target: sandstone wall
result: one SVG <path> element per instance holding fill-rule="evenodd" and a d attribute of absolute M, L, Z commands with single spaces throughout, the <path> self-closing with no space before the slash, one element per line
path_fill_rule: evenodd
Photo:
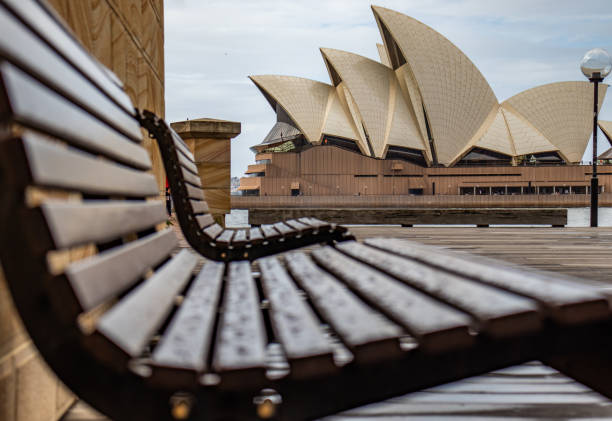
<path fill-rule="evenodd" d="M 164 88 L 164 35 L 163 0 L 49 0 L 88 50 L 106 66 L 113 70 L 124 83 L 126 91 L 137 108 L 151 110 L 161 117 L 165 117 Z M 151 155 L 154 173 L 157 177 L 160 191 L 165 190 L 165 177 L 159 153 L 152 140 L 146 137 L 145 144 Z"/>
<path fill-rule="evenodd" d="M 94 54 L 102 63 L 113 70 L 123 82 L 135 106 L 151 110 L 164 117 L 164 69 L 163 0 L 49 0 L 88 50 Z M 74 401 L 74 397 L 49 370 L 40 357 L 24 329 L 16 312 L 0 266 L 0 421 L 56 421 Z M 165 189 L 165 178 L 158 150 L 147 136 L 145 144 L 152 157 L 153 171 L 157 177 L 160 193 Z"/>

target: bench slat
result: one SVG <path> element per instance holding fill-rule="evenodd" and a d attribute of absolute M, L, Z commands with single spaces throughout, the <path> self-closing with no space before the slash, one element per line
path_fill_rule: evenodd
<path fill-rule="evenodd" d="M 192 199 L 205 200 L 204 196 L 203 191 L 201 188 L 193 186 L 189 184 L 185 184 L 185 188 L 187 192 L 188 197 Z"/>
<path fill-rule="evenodd" d="M 265 224 L 260 227 L 261 231 L 265 237 L 267 239 L 271 239 L 280 238 L 281 234 L 275 229 L 273 225 L 271 225 Z"/>
<path fill-rule="evenodd" d="M 295 234 L 295 230 L 289 226 L 282 222 L 278 222 L 274 224 L 273 223 L 273 227 L 284 236 Z"/>
<path fill-rule="evenodd" d="M 167 219 L 166 212 L 161 202 L 88 201 L 83 203 L 53 201 L 41 204 L 41 209 L 47 221 L 48 226 L 57 248 L 67 248 L 86 243 L 93 242 L 99 243 L 109 241 L 123 235 L 144 230 Z"/>
<path fill-rule="evenodd" d="M 109 298 L 113 297 L 120 293 L 140 279 L 147 270 L 158 264 L 166 258 L 177 244 L 177 239 L 172 230 L 164 230 L 122 246 L 110 249 L 92 257 L 73 263 L 67 267 L 65 274 L 73 289 L 83 310 L 87 311 Z"/>
<path fill-rule="evenodd" d="M 237 246 L 246 244 L 248 242 L 247 235 L 247 231 L 243 229 L 241 230 L 237 230 L 232 240 L 232 244 Z"/>
<path fill-rule="evenodd" d="M 211 240 L 215 240 L 223 231 L 223 228 L 219 225 L 215 223 L 208 227 L 203 230 L 203 233 L 208 236 Z"/>
<path fill-rule="evenodd" d="M 90 155 L 77 150 L 66 148 L 61 145 L 44 140 L 39 136 L 31 132 L 24 134 L 22 139 L 23 147 L 29 163 L 33 183 L 43 186 L 65 188 L 93 194 L 116 195 L 126 195 L 135 197 L 154 196 L 158 195 L 157 184 L 153 175 L 145 172 L 134 170 L 95 158 Z"/>
<path fill-rule="evenodd" d="M 182 154 L 181 153 L 177 153 L 177 155 L 180 165 L 184 168 L 188 170 L 195 175 L 198 176 L 198 170 L 196 164 L 191 160 L 187 158 Z"/>
<path fill-rule="evenodd" d="M 580 323 L 608 317 L 610 313 L 610 309 L 606 299 L 595 292 L 569 280 L 562 275 L 557 274 L 551 275 L 540 272 L 531 271 L 527 272 L 513 266 L 484 257 L 478 256 L 479 262 L 475 261 L 476 257 L 470 256 L 455 255 L 447 251 L 421 245 L 416 243 L 398 239 L 367 239 L 366 243 L 375 247 L 418 260 L 506 290 L 532 298 L 544 305 L 550 316 L 557 321 L 563 323 Z"/>
<path fill-rule="evenodd" d="M 211 225 L 215 222 L 213 216 L 210 214 L 203 214 L 205 215 L 200 215 L 196 216 L 196 219 L 201 229 L 205 228 Z"/>
<path fill-rule="evenodd" d="M 224 268 L 223 263 L 213 262 L 207 262 L 197 276 L 189 290 L 179 309 L 164 333 L 152 356 L 154 367 L 170 367 L 193 371 L 193 375 L 205 371 L 217 310 Z"/>
<path fill-rule="evenodd" d="M 270 315 L 275 335 L 280 341 L 290 364 L 292 377 L 304 377 L 315 376 L 331 372 L 336 368 L 333 362 L 333 350 L 330 342 L 324 335 L 319 325 L 318 320 L 312 310 L 299 295 L 297 289 L 287 273 L 275 256 L 258 260 L 264 292 L 270 303 Z"/>
<path fill-rule="evenodd" d="M 200 177 L 191 173 L 191 172 L 182 167 L 181 168 L 182 177 L 183 177 L 185 181 L 197 187 L 201 188 L 202 186 Z"/>
<path fill-rule="evenodd" d="M 531 332 L 541 327 L 541 316 L 538 312 L 538 306 L 534 301 L 502 290 L 468 280 L 383 251 L 352 241 L 337 244 L 336 248 L 345 253 L 380 270 L 389 274 L 413 287 L 425 292 L 470 314 L 477 319 L 477 328 L 481 331 L 497 337 L 504 337 Z"/>
<path fill-rule="evenodd" d="M 17 22 L 5 9 L 0 8 L 0 27 L 12 36 L 0 38 L 0 55 L 25 69 L 30 74 L 38 79 L 43 81 L 45 85 L 50 85 L 75 101 L 92 113 L 97 115 L 110 125 L 136 141 L 140 141 L 142 136 L 138 122 L 132 115 L 128 114 L 112 101 L 88 80 L 66 62 L 25 27 Z"/>
<path fill-rule="evenodd" d="M 284 221 L 284 223 L 302 234 L 306 234 L 312 232 L 315 228 L 310 226 L 302 223 L 296 220 L 286 220 L 288 221 Z"/>
<path fill-rule="evenodd" d="M 228 230 L 226 229 L 217 237 L 215 241 L 222 244 L 227 245 L 231 242 L 231 240 L 234 234 L 234 230 Z"/>
<path fill-rule="evenodd" d="M 198 260 L 197 256 L 186 250 L 182 250 L 179 254 L 165 264 L 148 279 L 127 294 L 124 298 L 101 317 L 96 327 L 98 331 L 126 353 L 129 357 L 138 357 L 151 336 L 157 331 L 172 308 L 176 296 L 184 287 L 189 280 Z"/>
<path fill-rule="evenodd" d="M 465 314 L 418 291 L 364 264 L 352 259 L 330 247 L 323 247 L 313 251 L 312 255 L 315 261 L 350 286 L 379 310 L 387 315 L 396 322 L 407 328 L 410 333 L 418 339 L 420 345 L 428 350 L 442 351 L 467 345 L 474 341 L 468 330 L 472 319 Z"/>
<path fill-rule="evenodd" d="M 194 214 L 199 214 L 204 213 L 209 211 L 209 206 L 208 208 L 207 202 L 203 201 L 193 200 L 189 200 L 190 203 Z"/>
<path fill-rule="evenodd" d="M 12 113 L 12 117 L 21 124 L 32 127 L 55 136 L 88 151 L 101 154 L 125 164 L 142 169 L 151 169 L 151 163 L 148 153 L 141 146 L 130 141 L 125 137 L 83 110 L 47 88 L 8 62 L 0 63 L 0 70 Z"/>
<path fill-rule="evenodd" d="M 331 224 L 321 221 L 315 218 L 307 217 L 301 217 L 303 218 L 298 218 L 298 221 L 302 223 L 313 227 L 320 231 L 329 231 L 331 228 Z"/>
<path fill-rule="evenodd" d="M 261 229 L 257 227 L 253 228 L 249 228 L 249 241 L 254 242 L 256 242 L 263 241 L 264 237 Z"/>
<path fill-rule="evenodd" d="M 186 144 L 184 142 L 180 136 L 170 127 L 168 127 L 169 130 L 173 139 L 173 141 L 178 150 L 182 152 L 184 156 L 195 163 L 195 159 L 193 154 Z"/>
<path fill-rule="evenodd" d="M 168 126 L 169 131 L 174 141 L 177 145 L 179 147 L 185 152 L 185 156 L 189 158 L 191 160 L 195 162 L 195 160 L 193 154 L 187 145 L 182 138 L 172 127 Z"/>
<path fill-rule="evenodd" d="M 221 375 L 221 386 L 238 387 L 263 381 L 264 377 L 266 337 L 256 286 L 248 262 L 243 261 L 230 263 L 226 280 L 226 288 L 214 354 L 213 369 Z"/>
<path fill-rule="evenodd" d="M 110 78 L 102 66 L 67 32 L 65 28 L 61 25 L 39 4 L 32 0 L 4 0 L 5 4 L 26 23 L 35 32 L 55 48 L 88 78 L 102 90 L 128 113 L 135 115 L 133 106 L 127 94 L 115 83 Z"/>
<path fill-rule="evenodd" d="M 358 361 L 367 361 L 373 359 L 382 359 L 399 355 L 400 351 L 398 339 L 402 334 L 402 330 L 397 326 L 366 305 L 343 285 L 329 274 L 315 265 L 313 261 L 302 252 L 295 252 L 287 255 L 286 260 L 289 271 L 300 287 L 308 293 L 309 297 L 319 312 L 330 324 L 353 353 Z"/>

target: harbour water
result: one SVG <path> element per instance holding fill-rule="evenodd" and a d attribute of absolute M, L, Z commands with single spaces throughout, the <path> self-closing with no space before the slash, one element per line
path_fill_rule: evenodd
<path fill-rule="evenodd" d="M 568 227 L 586 227 L 590 225 L 590 208 L 568 208 Z M 229 228 L 244 228 L 249 227 L 248 220 L 248 210 L 240 209 L 233 209 L 230 214 L 226 215 L 226 226 Z M 599 208 L 599 226 L 604 227 L 608 227 L 612 226 L 612 207 Z"/>

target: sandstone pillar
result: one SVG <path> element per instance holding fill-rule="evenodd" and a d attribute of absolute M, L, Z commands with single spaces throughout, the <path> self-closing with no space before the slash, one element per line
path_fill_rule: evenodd
<path fill-rule="evenodd" d="M 230 212 L 231 207 L 230 194 L 231 162 L 231 145 L 230 140 L 241 133 L 241 123 L 235 122 L 203 118 L 199 119 L 176 122 L 171 124 L 172 128 L 177 132 L 190 148 L 194 155 L 203 187 L 206 200 L 215 219 L 218 223 L 224 226 L 224 215 Z"/>

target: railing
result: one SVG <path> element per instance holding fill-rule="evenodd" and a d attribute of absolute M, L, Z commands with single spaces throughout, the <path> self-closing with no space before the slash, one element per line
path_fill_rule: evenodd
<path fill-rule="evenodd" d="M 299 208 L 303 207 L 314 208 L 423 208 L 455 208 L 540 207 L 588 207 L 590 203 L 590 195 L 584 194 L 540 195 L 530 194 L 526 195 L 444 195 L 411 196 L 373 195 L 349 196 L 268 196 L 253 197 L 231 196 L 231 208 L 236 209 L 265 208 Z M 612 193 L 600 193 L 599 198 L 599 204 L 603 207 L 612 206 Z"/>

